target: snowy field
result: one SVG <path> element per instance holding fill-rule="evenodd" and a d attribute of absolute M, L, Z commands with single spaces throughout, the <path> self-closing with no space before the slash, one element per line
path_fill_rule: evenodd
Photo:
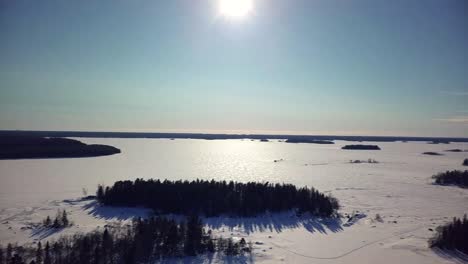
<path fill-rule="evenodd" d="M 81 200 L 84 190 L 93 195 L 98 184 L 112 185 L 117 180 L 142 178 L 177 179 L 203 179 L 281 182 L 312 186 L 340 199 L 342 219 L 321 219 L 304 216 L 299 217 L 289 212 L 253 218 L 230 219 L 221 217 L 205 219 L 208 228 L 215 230 L 215 234 L 227 237 L 244 237 L 255 245 L 252 257 L 238 258 L 233 261 L 268 263 L 412 263 L 466 263 L 461 256 L 432 250 L 427 247 L 427 241 L 434 233 L 435 227 L 468 212 L 468 189 L 432 185 L 431 176 L 436 173 L 454 169 L 468 169 L 460 165 L 464 158 L 468 158 L 468 152 L 444 152 L 449 149 L 468 149 L 467 143 L 433 144 L 422 142 L 361 143 L 380 145 L 382 151 L 341 150 L 342 145 L 357 143 L 339 141 L 334 145 L 296 144 L 243 140 L 91 139 L 81 138 L 82 142 L 107 144 L 120 148 L 123 152 L 117 155 L 93 158 L 16 160 L 0 161 L 0 244 L 13 243 L 34 243 L 40 240 L 53 239 L 63 234 L 92 230 L 109 225 L 121 224 L 135 216 L 144 216 L 151 213 L 146 209 L 101 207 L 91 200 Z M 48 215 L 54 217 L 58 209 L 67 209 L 74 225 L 69 228 L 54 231 L 42 229 L 36 226 Z M 193 262 L 223 262 L 218 257 L 206 257 L 192 258 Z M 349 160 L 366 160 L 370 158 L 380 162 L 353 164 Z M 421 155 L 428 151 L 441 152 L 442 156 Z M 355 215 L 349 220 L 345 215 Z"/>

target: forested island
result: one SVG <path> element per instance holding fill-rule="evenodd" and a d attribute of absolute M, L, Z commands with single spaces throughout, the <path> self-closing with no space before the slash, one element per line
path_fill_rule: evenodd
<path fill-rule="evenodd" d="M 443 154 L 436 152 L 424 152 L 421 154 L 425 155 L 440 156 L 444 155 Z"/>
<path fill-rule="evenodd" d="M 451 149 L 447 150 L 444 151 L 448 152 L 463 152 L 463 150 L 461 149 Z"/>
<path fill-rule="evenodd" d="M 323 140 L 312 139 L 304 138 L 289 138 L 284 142 L 289 143 L 302 143 L 319 144 L 334 144 L 334 142 L 333 141 Z"/>
<path fill-rule="evenodd" d="M 44 246 L 39 242 L 36 246 L 28 245 L 20 246 L 9 244 L 4 249 L 0 244 L 0 263 L 15 264 L 29 263 L 36 264 L 71 264 L 94 263 L 101 264 L 124 263 L 156 263 L 167 257 L 173 257 L 194 256 L 207 253 L 213 253 L 217 252 L 232 256 L 251 252 L 251 246 L 243 239 L 234 242 L 232 238 L 225 239 L 220 237 L 214 238 L 210 230 L 205 231 L 203 224 L 198 216 L 190 216 L 186 222 L 176 222 L 175 220 L 162 217 L 153 217 L 146 219 L 136 218 L 130 225 L 108 228 L 84 234 L 76 234 L 72 236 L 64 236 L 56 241 L 47 241 Z"/>
<path fill-rule="evenodd" d="M 63 138 L 52 138 L 25 136 L 4 136 L 0 138 L 0 159 L 22 159 L 45 158 L 66 158 L 91 157 L 109 155 L 120 153 L 119 149 L 112 146 L 93 144 L 89 145 L 73 139 Z"/>
<path fill-rule="evenodd" d="M 342 147 L 342 149 L 347 150 L 381 150 L 379 146 L 375 145 L 366 145 L 358 144 L 356 145 L 347 145 Z"/>
<path fill-rule="evenodd" d="M 444 185 L 455 185 L 466 188 L 468 187 L 468 170 L 462 171 L 458 170 L 454 170 L 452 171 L 448 171 L 440 173 L 437 174 L 433 176 L 433 179 L 435 179 L 435 184 Z"/>
<path fill-rule="evenodd" d="M 313 188 L 304 187 L 298 188 L 290 184 L 279 184 L 250 182 L 246 183 L 219 181 L 206 181 L 202 180 L 190 181 L 148 180 L 138 179 L 134 181 L 119 181 L 110 187 L 99 186 L 97 192 L 97 200 L 105 205 L 116 206 L 140 206 L 150 208 L 159 213 L 171 213 L 188 215 L 195 214 L 202 214 L 206 216 L 217 216 L 223 214 L 234 216 L 253 216 L 267 212 L 277 212 L 295 209 L 298 213 L 309 212 L 316 215 L 327 216 L 332 216 L 339 207 L 338 201 L 334 198 L 321 193 Z"/>
<path fill-rule="evenodd" d="M 464 253 L 464 254 L 468 254 L 468 219 L 465 213 L 463 219 L 455 218 L 449 223 L 443 226 L 437 227 L 437 234 L 429 242 L 430 247 L 437 247 L 443 249 L 454 250 L 458 250 Z"/>

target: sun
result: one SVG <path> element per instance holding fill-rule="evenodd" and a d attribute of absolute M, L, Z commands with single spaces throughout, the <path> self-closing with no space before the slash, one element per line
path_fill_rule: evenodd
<path fill-rule="evenodd" d="M 252 10 L 253 8 L 253 0 L 219 0 L 219 13 L 223 16 L 229 18 L 233 18 L 238 19 L 246 17 Z"/>

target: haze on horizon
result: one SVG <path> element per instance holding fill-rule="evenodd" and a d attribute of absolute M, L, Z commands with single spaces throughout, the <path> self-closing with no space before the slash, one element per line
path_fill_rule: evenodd
<path fill-rule="evenodd" d="M 220 7 L 220 0 L 174 0 L 168 1 L 88 0 L 74 1 L 52 0 L 0 0 L 0 130 L 49 130 L 216 132 L 363 135 L 439 136 L 468 137 L 468 3 L 463 0 L 440 1 L 436 0 L 352 0 L 348 1 L 328 0 L 253 0 L 250 7 Z"/>

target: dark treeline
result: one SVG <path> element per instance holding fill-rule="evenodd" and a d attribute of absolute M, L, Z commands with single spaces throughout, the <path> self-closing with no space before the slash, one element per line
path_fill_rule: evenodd
<path fill-rule="evenodd" d="M 257 183 L 253 182 L 246 183 L 219 181 L 205 181 L 201 180 L 191 181 L 146 180 L 138 179 L 134 181 L 118 181 L 111 187 L 98 186 L 97 198 L 102 204 L 116 206 L 142 206 L 151 208 L 160 213 L 193 214 L 203 214 L 207 216 L 215 216 L 223 214 L 242 216 L 253 216 L 267 211 L 276 212 L 292 209 L 296 209 L 300 212 L 308 212 L 319 215 L 330 216 L 339 208 L 338 201 L 334 198 L 323 194 L 313 188 L 298 188 L 290 184 Z"/>
<path fill-rule="evenodd" d="M 429 242 L 431 247 L 437 247 L 443 249 L 448 249 L 452 250 L 455 249 L 460 251 L 468 255 L 468 221 L 466 213 L 462 219 L 454 218 L 452 222 L 447 224 L 443 226 L 438 227 L 436 236 Z"/>
<path fill-rule="evenodd" d="M 15 246 L 9 243 L 5 249 L 0 246 L 0 264 L 119 264 L 152 263 L 166 257 L 174 257 L 193 256 L 208 253 L 221 252 L 227 255 L 236 255 L 251 251 L 251 245 L 247 246 L 245 239 L 235 242 L 231 239 L 213 238 L 211 231 L 206 232 L 200 219 L 196 216 L 190 216 L 186 222 L 178 223 L 174 220 L 161 217 L 153 217 L 144 220 L 140 218 L 134 220 L 130 226 L 95 231 L 87 234 L 78 234 L 71 236 L 65 236 L 53 242 L 47 242 L 44 246 L 39 242 L 36 247 L 28 246 Z"/>
<path fill-rule="evenodd" d="M 449 149 L 444 151 L 448 152 L 463 152 L 463 150 L 461 149 Z"/>
<path fill-rule="evenodd" d="M 362 142 L 366 141 L 373 142 L 385 142 L 408 141 L 426 141 L 463 142 L 468 142 L 468 138 L 451 138 L 417 137 L 363 136 L 347 136 L 325 135 L 280 135 L 244 134 L 212 134 L 190 133 L 158 133 L 136 132 L 108 132 L 74 131 L 48 131 L 4 130 L 0 130 L 0 137 L 7 136 L 27 136 L 50 137 L 78 137 L 101 138 L 150 138 L 187 139 L 260 139 L 264 138 L 277 139 L 305 139 L 328 140 L 332 141 L 334 140 L 357 141 Z"/>
<path fill-rule="evenodd" d="M 287 143 L 303 143 L 320 144 L 334 144 L 334 142 L 333 141 L 323 140 L 312 139 L 304 138 L 290 138 L 285 141 Z"/>
<path fill-rule="evenodd" d="M 464 159 L 463 164 L 464 166 L 468 166 L 468 159 Z"/>
<path fill-rule="evenodd" d="M 342 147 L 342 149 L 347 150 L 380 150 L 380 147 L 376 145 L 366 145 L 358 144 L 356 145 L 347 145 Z"/>
<path fill-rule="evenodd" d="M 68 214 L 65 209 L 64 211 L 58 211 L 54 220 L 52 222 L 52 219 L 48 215 L 43 221 L 43 226 L 47 228 L 63 228 L 71 226 L 72 224 L 68 218 Z"/>
<path fill-rule="evenodd" d="M 77 140 L 65 138 L 50 138 L 26 136 L 7 136 L 3 137 L 0 137 L 0 159 L 19 159 L 42 158 L 61 158 L 84 157 L 90 157 L 108 155 L 120 153 L 120 150 L 112 146 L 95 144 L 88 145 Z"/>
<path fill-rule="evenodd" d="M 443 154 L 436 152 L 424 152 L 421 154 L 426 155 L 439 156 L 443 155 Z"/>
<path fill-rule="evenodd" d="M 456 170 L 452 170 L 454 171 L 448 171 L 440 173 L 437 174 L 433 176 L 433 180 L 434 178 L 436 184 L 445 185 L 456 185 L 462 187 L 468 187 L 468 170 L 462 171 Z"/>

